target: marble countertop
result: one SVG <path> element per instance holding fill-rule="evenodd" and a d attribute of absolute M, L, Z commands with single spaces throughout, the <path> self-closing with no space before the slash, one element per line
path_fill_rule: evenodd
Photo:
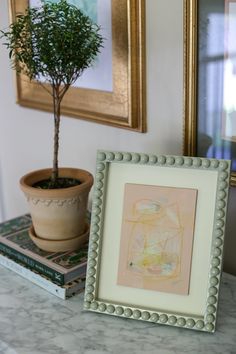
<path fill-rule="evenodd" d="M 187 353 L 196 354 L 223 354 L 236 354 L 236 277 L 223 273 L 219 305 L 217 331 L 213 334 L 172 327 L 110 316 L 83 311 L 83 293 L 65 301 L 58 298 L 1 266 L 0 271 L 0 354 L 101 354 L 105 353 L 124 354 L 170 354 L 174 353 L 183 354 Z"/>

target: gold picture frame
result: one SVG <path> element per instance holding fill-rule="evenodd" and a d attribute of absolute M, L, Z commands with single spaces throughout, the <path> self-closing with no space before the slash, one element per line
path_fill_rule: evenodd
<path fill-rule="evenodd" d="M 191 156 L 195 156 L 196 152 L 196 122 L 197 100 L 197 0 L 184 0 L 184 138 L 183 151 L 184 155 Z"/>
<path fill-rule="evenodd" d="M 105 91 L 88 88 L 71 87 L 64 99 L 62 105 L 62 114 L 99 123 L 132 130 L 139 132 L 146 132 L 146 94 L 145 45 L 145 0 L 111 0 L 112 60 L 112 91 Z M 21 75 L 17 75 L 17 103 L 22 106 L 47 111 L 52 111 L 52 107 L 49 94 L 42 88 L 40 84 L 34 81 L 30 82 L 29 79 Z M 18 13 L 23 13 L 29 4 L 29 0 L 9 0 L 11 21 L 13 21 Z"/>
<path fill-rule="evenodd" d="M 185 68 L 185 86 L 184 99 L 185 103 L 184 126 L 184 138 L 183 151 L 184 155 L 226 159 L 232 159 L 231 180 L 231 185 L 236 187 L 236 144 L 235 139 L 226 137 L 222 132 L 225 116 L 228 112 L 224 102 L 225 92 L 225 73 L 227 61 L 230 55 L 226 47 L 228 34 L 227 31 L 229 18 L 228 9 L 229 3 L 234 2 L 233 0 L 217 1 L 190 0 L 185 2 L 184 21 L 185 27 L 184 36 L 185 54 L 184 52 Z M 232 48 L 231 49 L 232 55 L 234 55 Z M 218 17 L 213 15 L 218 13 Z M 213 39 L 217 37 L 217 42 Z"/>

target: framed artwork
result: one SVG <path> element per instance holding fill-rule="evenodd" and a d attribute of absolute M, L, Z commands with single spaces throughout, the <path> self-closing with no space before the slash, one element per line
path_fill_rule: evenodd
<path fill-rule="evenodd" d="M 93 67 L 86 70 L 78 80 L 69 90 L 63 100 L 62 107 L 62 114 L 100 123 L 141 132 L 146 132 L 146 80 L 145 57 L 145 0 L 67 0 L 72 4 L 78 6 L 97 23 L 101 26 L 101 33 L 105 39 L 103 47 Z M 30 82 L 27 77 L 17 74 L 17 102 L 22 106 L 49 111 L 53 111 L 49 94 L 35 81 Z M 15 19 L 16 15 L 24 12 L 27 6 L 39 6 L 43 0 L 9 0 L 11 12 L 11 20 Z M 46 0 L 55 2 L 59 0 Z"/>
<path fill-rule="evenodd" d="M 185 127 L 184 154 L 192 156 L 199 156 L 211 158 L 230 159 L 232 163 L 231 184 L 236 186 L 236 96 L 234 92 L 236 91 L 236 68 L 235 53 L 236 45 L 234 40 L 236 32 L 236 0 L 191 0 L 186 4 L 185 19 L 185 61 L 186 65 L 185 72 L 185 96 L 186 102 Z"/>
<path fill-rule="evenodd" d="M 230 174 L 230 161 L 224 160 L 193 157 L 169 156 L 160 156 L 136 153 L 105 151 L 98 151 L 95 186 L 93 201 L 89 252 L 84 306 L 87 310 L 134 319 L 210 332 L 214 332 L 215 327 L 222 263 L 226 209 Z"/>

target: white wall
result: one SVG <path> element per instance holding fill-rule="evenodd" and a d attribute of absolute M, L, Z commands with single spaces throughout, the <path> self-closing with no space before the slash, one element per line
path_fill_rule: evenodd
<path fill-rule="evenodd" d="M 177 154 L 181 153 L 182 145 L 182 126 L 183 58 L 183 0 L 146 0 L 147 42 L 147 110 L 148 132 L 143 134 L 110 127 L 66 117 L 62 119 L 60 154 L 60 165 L 81 167 L 87 169 L 93 173 L 95 170 L 96 150 L 101 149 L 124 150 L 142 152 L 169 153 Z M 6 219 L 14 217 L 28 211 L 24 197 L 19 189 L 18 182 L 21 176 L 31 170 L 51 166 L 52 152 L 52 138 L 53 122 L 51 114 L 21 107 L 15 103 L 15 97 L 14 74 L 10 68 L 7 50 L 1 46 L 0 51 L 0 159 L 2 170 L 2 180 L 0 194 L 3 215 Z M 8 23 L 8 0 L 0 0 L 0 27 L 6 27 Z"/>

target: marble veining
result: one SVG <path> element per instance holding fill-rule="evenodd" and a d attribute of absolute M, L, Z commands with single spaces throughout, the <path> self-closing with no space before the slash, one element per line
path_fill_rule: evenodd
<path fill-rule="evenodd" d="M 1 267 L 0 272 L 0 354 L 105 354 L 109 353 L 116 354 L 124 353 L 135 354 L 170 354 L 174 353 L 183 354 L 212 354 L 236 354 L 236 346 L 235 332 L 236 324 L 236 277 L 223 273 L 219 305 L 217 328 L 215 334 L 204 333 L 173 327 L 152 324 L 147 322 L 138 321 L 83 311 L 83 293 L 65 301 L 54 296 L 10 271 Z"/>

